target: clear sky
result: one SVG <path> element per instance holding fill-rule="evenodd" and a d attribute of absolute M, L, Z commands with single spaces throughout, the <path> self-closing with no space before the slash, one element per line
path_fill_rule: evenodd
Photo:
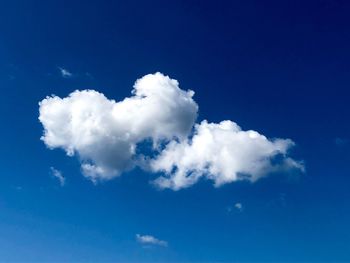
<path fill-rule="evenodd" d="M 1 115 L 0 182 L 0 262 L 350 262 L 350 107 L 350 2 L 337 0 L 279 1 L 50 1 L 27 1 L 13 0 L 0 3 L 0 109 Z M 217 135 L 211 145 L 207 139 L 202 140 L 200 150 L 191 147 L 200 136 L 199 129 Z M 53 94 L 57 95 L 57 105 L 51 96 L 47 101 L 47 108 L 41 108 L 39 121 L 39 102 Z M 135 81 L 148 74 L 151 82 L 142 82 L 131 95 Z M 125 97 L 131 97 L 131 111 L 125 110 Z M 73 126 L 71 120 L 78 112 L 82 117 Z M 94 90 L 100 93 L 87 92 L 69 95 L 76 90 Z M 248 130 L 258 131 L 258 138 L 255 142 Z M 77 109 L 73 106 L 74 98 L 85 107 Z M 44 135 L 43 125 L 56 136 Z M 170 95 L 162 96 L 170 87 L 174 89 Z M 234 131 L 233 121 L 242 129 Z M 178 86 L 165 77 L 178 80 Z M 91 94 L 91 100 L 86 100 L 83 94 Z M 230 120 L 229 124 L 218 124 L 224 120 Z M 214 123 L 209 127 L 202 120 Z M 139 160 L 141 156 L 146 156 L 144 163 Z M 278 144 L 274 138 L 283 138 Z"/>

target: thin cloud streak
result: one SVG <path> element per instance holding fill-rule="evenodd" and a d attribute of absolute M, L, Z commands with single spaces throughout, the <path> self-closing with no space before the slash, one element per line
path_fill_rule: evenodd
<path fill-rule="evenodd" d="M 74 75 L 66 69 L 61 67 L 58 67 L 58 68 L 60 71 L 62 77 L 65 78 L 70 78 Z"/>
<path fill-rule="evenodd" d="M 53 167 L 50 167 L 51 173 L 53 177 L 57 178 L 60 184 L 60 186 L 64 186 L 65 184 L 65 182 L 66 180 L 61 171 L 58 170 Z"/>
<path fill-rule="evenodd" d="M 136 239 L 140 244 L 147 245 L 156 245 L 166 247 L 168 246 L 168 242 L 163 240 L 161 240 L 151 235 L 146 235 L 136 234 Z"/>

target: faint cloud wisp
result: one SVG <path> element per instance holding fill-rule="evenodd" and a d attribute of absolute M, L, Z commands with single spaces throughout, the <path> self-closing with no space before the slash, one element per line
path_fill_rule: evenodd
<path fill-rule="evenodd" d="M 65 78 L 70 78 L 74 75 L 66 69 L 62 67 L 58 67 L 58 68 L 60 71 L 62 77 Z"/>
<path fill-rule="evenodd" d="M 143 245 L 154 245 L 166 247 L 168 246 L 168 242 L 163 240 L 161 240 L 151 235 L 146 235 L 136 234 L 136 238 L 137 242 L 138 242 Z"/>
<path fill-rule="evenodd" d="M 51 173 L 53 177 L 57 178 L 60 184 L 60 186 L 64 186 L 65 184 L 65 180 L 66 180 L 61 171 L 58 170 L 53 167 L 50 167 Z"/>
<path fill-rule="evenodd" d="M 338 146 L 342 146 L 348 144 L 350 142 L 349 139 L 341 138 L 337 137 L 336 139 L 335 137 L 335 144 Z"/>
<path fill-rule="evenodd" d="M 236 203 L 232 206 L 227 207 L 227 212 L 229 212 L 230 213 L 235 211 L 240 213 L 241 212 L 243 211 L 243 207 L 242 203 L 238 202 Z"/>

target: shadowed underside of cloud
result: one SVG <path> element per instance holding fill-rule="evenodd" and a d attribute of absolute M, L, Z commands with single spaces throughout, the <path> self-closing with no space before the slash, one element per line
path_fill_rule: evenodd
<path fill-rule="evenodd" d="M 132 92 L 132 96 L 118 102 L 108 99 L 101 93 L 91 90 L 75 91 L 65 98 L 60 98 L 54 95 L 46 98 L 39 103 L 39 119 L 44 128 L 44 134 L 41 138 L 50 149 L 63 148 L 69 156 L 77 155 L 80 160 L 83 174 L 94 182 L 111 179 L 134 167 L 139 166 L 149 171 L 164 173 L 153 182 L 160 188 L 170 188 L 176 190 L 190 186 L 203 177 L 214 181 L 215 186 L 239 180 L 249 180 L 253 182 L 271 172 L 281 169 L 303 169 L 302 164 L 288 157 L 288 151 L 294 144 L 290 139 L 278 139 L 270 140 L 256 131 L 244 131 L 235 123 L 231 121 L 223 121 L 217 124 L 204 121 L 195 125 L 195 121 L 197 117 L 198 107 L 193 98 L 194 92 L 190 90 L 186 91 L 180 89 L 177 81 L 159 73 L 147 75 L 136 81 Z M 151 140 L 153 144 L 152 157 L 139 151 L 138 145 L 146 140 Z M 277 155 L 281 158 L 277 163 L 272 161 Z"/>

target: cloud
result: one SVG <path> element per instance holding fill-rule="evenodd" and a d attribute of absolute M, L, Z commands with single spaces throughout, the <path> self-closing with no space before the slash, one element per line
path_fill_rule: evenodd
<path fill-rule="evenodd" d="M 349 142 L 349 140 L 348 139 L 342 138 L 337 137 L 336 139 L 335 137 L 335 141 L 334 139 L 336 145 L 338 146 L 342 146 L 348 144 Z"/>
<path fill-rule="evenodd" d="M 240 203 L 236 203 L 234 206 L 238 211 L 242 211 L 243 207 L 244 206 Z"/>
<path fill-rule="evenodd" d="M 177 81 L 159 73 L 147 75 L 136 81 L 131 97 L 125 99 L 119 102 L 107 99 L 103 94 L 92 90 L 75 91 L 67 97 L 62 99 L 54 95 L 46 98 L 39 103 L 40 120 L 44 127 L 44 134 L 41 138 L 49 148 L 63 148 L 69 156 L 78 155 L 81 161 L 83 174 L 94 181 L 112 178 L 134 167 L 140 160 L 140 156 L 135 154 L 138 144 L 148 139 L 153 141 L 154 149 L 163 141 L 176 139 L 183 139 L 187 137 L 191 130 L 197 115 L 198 106 L 192 98 L 195 92 L 181 90 Z"/>
<path fill-rule="evenodd" d="M 59 69 L 62 77 L 65 78 L 69 78 L 73 76 L 73 74 L 66 69 L 61 67 L 57 68 Z"/>
<path fill-rule="evenodd" d="M 138 243 L 145 245 L 156 245 L 166 247 L 168 246 L 168 242 L 163 240 L 160 240 L 154 237 L 155 236 L 148 235 L 144 235 L 136 234 L 136 239 Z"/>
<path fill-rule="evenodd" d="M 65 184 L 65 178 L 62 173 L 62 172 L 58 170 L 53 167 L 50 167 L 51 172 L 52 176 L 58 179 L 61 186 L 64 186 Z"/>
<path fill-rule="evenodd" d="M 180 89 L 178 82 L 160 73 L 146 75 L 135 82 L 131 96 L 121 101 L 115 101 L 107 98 L 101 93 L 91 90 L 74 91 L 63 99 L 54 95 L 47 97 L 39 103 L 39 119 L 45 130 L 41 138 L 50 149 L 59 148 L 65 150 L 68 156 L 76 156 L 80 159 L 82 174 L 94 182 L 111 179 L 137 166 L 155 173 L 164 173 L 153 182 L 160 188 L 169 188 L 175 190 L 191 186 L 201 178 L 212 180 L 216 186 L 240 180 L 246 180 L 254 182 L 267 174 L 283 169 L 303 169 L 302 164 L 290 158 L 287 151 L 295 144 L 289 139 L 269 139 L 255 131 L 244 131 L 235 123 L 229 120 L 218 123 L 209 123 L 205 120 L 195 125 L 199 105 L 193 100 L 194 91 Z M 144 142 L 152 142 L 152 150 L 145 147 Z"/>
<path fill-rule="evenodd" d="M 243 207 L 242 203 L 238 202 L 236 203 L 232 206 L 228 206 L 227 208 L 227 212 L 231 213 L 232 212 L 234 211 L 232 210 L 236 210 L 237 212 L 241 212 L 243 211 Z"/>
<path fill-rule="evenodd" d="M 231 121 L 223 121 L 217 124 L 204 121 L 196 125 L 193 137 L 182 141 L 171 141 L 159 155 L 151 163 L 152 170 L 155 172 L 164 172 L 165 176 L 160 177 L 155 180 L 155 184 L 161 188 L 170 188 L 174 190 L 188 187 L 195 183 L 202 177 L 214 181 L 215 186 L 220 186 L 224 184 L 240 180 L 247 180 L 254 182 L 265 175 L 278 170 L 283 167 L 302 169 L 302 165 L 287 156 L 287 152 L 294 144 L 290 139 L 276 139 L 270 140 L 257 132 L 252 130 L 244 131 L 235 123 Z M 283 159 L 276 163 L 273 161 L 278 156 Z"/>

